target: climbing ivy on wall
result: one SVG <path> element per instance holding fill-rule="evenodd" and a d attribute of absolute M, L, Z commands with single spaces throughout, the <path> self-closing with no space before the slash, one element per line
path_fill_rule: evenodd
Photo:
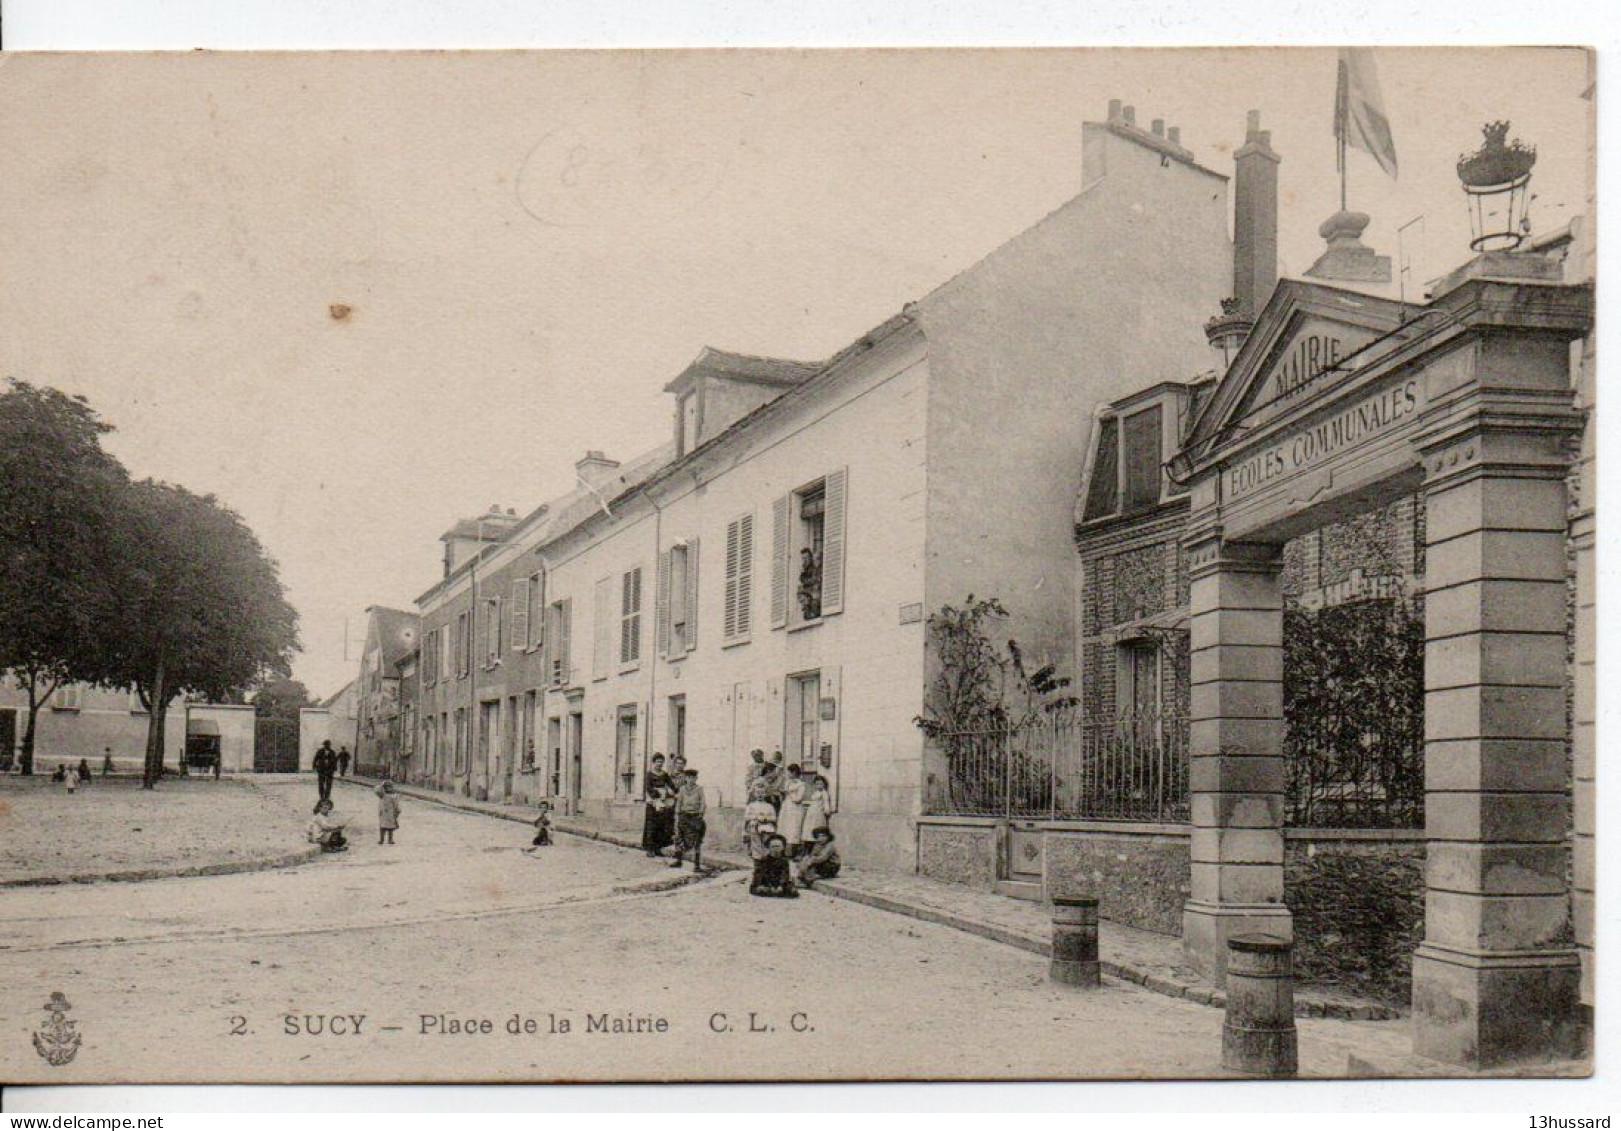
<path fill-rule="evenodd" d="M 1295 827 L 1420 827 L 1423 823 L 1423 778 L 1424 628 L 1421 602 L 1404 598 L 1380 598 L 1315 609 L 1287 607 L 1284 614 L 1284 678 L 1285 750 L 1288 768 L 1288 824 Z"/>

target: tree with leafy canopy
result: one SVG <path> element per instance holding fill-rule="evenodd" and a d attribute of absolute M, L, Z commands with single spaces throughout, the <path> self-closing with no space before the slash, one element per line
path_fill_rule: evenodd
<path fill-rule="evenodd" d="M 0 396 L 0 673 L 10 674 L 25 694 L 28 708 L 21 745 L 20 768 L 24 775 L 33 771 L 38 712 L 64 683 L 106 683 L 109 640 L 118 631 L 116 595 L 105 565 L 128 485 L 127 471 L 102 447 L 101 438 L 113 429 L 80 397 L 10 378 Z"/>
<path fill-rule="evenodd" d="M 201 496 L 174 485 L 148 480 L 133 484 L 117 574 L 123 608 L 121 641 L 116 653 L 117 681 L 134 688 L 149 715 L 144 784 L 151 789 L 161 773 L 167 705 L 186 694 L 222 701 L 272 677 L 287 677 L 290 657 L 297 647 L 297 615 L 288 602 L 276 566 L 241 517 L 211 496 Z"/>
<path fill-rule="evenodd" d="M 298 720 L 300 709 L 316 705 L 316 700 L 301 681 L 288 677 L 278 677 L 267 680 L 252 694 L 251 703 L 255 709 L 257 717 L 284 720 Z"/>

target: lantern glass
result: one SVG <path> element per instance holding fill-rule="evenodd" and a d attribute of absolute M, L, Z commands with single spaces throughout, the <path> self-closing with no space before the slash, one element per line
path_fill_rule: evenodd
<path fill-rule="evenodd" d="M 1472 238 L 1470 247 L 1477 252 L 1515 250 L 1523 241 L 1528 227 L 1529 173 L 1513 181 L 1495 185 L 1479 186 L 1464 185 L 1469 205 Z"/>

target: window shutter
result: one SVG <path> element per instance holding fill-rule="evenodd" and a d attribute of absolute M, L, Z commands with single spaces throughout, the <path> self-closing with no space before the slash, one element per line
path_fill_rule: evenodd
<path fill-rule="evenodd" d="M 690 652 L 696 647 L 698 615 L 698 582 L 699 538 L 693 537 L 687 541 L 685 554 L 686 576 L 686 595 L 684 645 L 684 652 Z"/>
<path fill-rule="evenodd" d="M 531 576 L 530 606 L 532 610 L 530 621 L 531 636 L 529 643 L 531 647 L 538 648 L 543 645 L 545 634 L 545 620 L 544 611 L 546 607 L 545 598 L 544 573 L 537 572 Z"/>
<path fill-rule="evenodd" d="M 842 467 L 825 478 L 825 504 L 822 565 L 822 591 L 821 614 L 825 616 L 841 613 L 844 601 L 847 490 L 848 470 Z"/>
<path fill-rule="evenodd" d="M 656 617 L 657 621 L 657 651 L 659 656 L 666 659 L 670 658 L 672 626 L 671 575 L 671 561 L 672 551 L 668 550 L 659 553 L 657 571 Z"/>
<path fill-rule="evenodd" d="M 565 598 L 560 603 L 558 642 L 559 671 L 561 676 L 560 682 L 566 685 L 572 681 L 572 672 L 570 651 L 572 598 Z"/>
<path fill-rule="evenodd" d="M 773 502 L 773 528 L 771 610 L 771 625 L 773 629 L 785 627 L 788 619 L 788 589 L 790 533 L 789 529 L 791 495 L 783 495 Z"/>
<path fill-rule="evenodd" d="M 614 619 L 613 615 L 612 592 L 613 578 L 604 576 L 595 583 L 593 614 L 593 647 L 592 678 L 597 679 L 605 678 L 610 674 Z"/>
<path fill-rule="evenodd" d="M 746 639 L 751 635 L 752 619 L 752 571 L 754 562 L 753 533 L 754 514 L 750 513 L 739 518 L 736 618 L 737 638 Z"/>
<path fill-rule="evenodd" d="M 739 637 L 738 616 L 738 601 L 740 554 L 739 549 L 741 518 L 728 523 L 726 535 L 723 592 L 723 640 L 729 642 Z"/>
<path fill-rule="evenodd" d="M 521 651 L 527 644 L 529 633 L 529 596 L 530 578 L 516 579 L 513 583 L 511 603 L 512 609 L 512 622 L 510 634 L 512 649 Z"/>

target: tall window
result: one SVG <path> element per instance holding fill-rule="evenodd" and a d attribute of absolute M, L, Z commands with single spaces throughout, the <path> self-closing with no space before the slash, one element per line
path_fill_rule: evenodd
<path fill-rule="evenodd" d="M 468 718 L 466 708 L 457 708 L 455 712 L 454 761 L 454 774 L 461 774 L 466 770 L 467 746 L 467 728 Z"/>
<path fill-rule="evenodd" d="M 1122 483 L 1123 509 L 1127 513 L 1154 506 L 1160 501 L 1162 480 L 1162 409 L 1157 405 L 1125 418 L 1123 424 Z"/>
<path fill-rule="evenodd" d="M 547 671 L 550 682 L 555 686 L 564 686 L 571 676 L 570 638 L 571 628 L 571 601 L 566 598 L 552 603 L 548 608 L 546 635 L 547 645 Z"/>
<path fill-rule="evenodd" d="M 754 514 L 745 514 L 728 524 L 726 539 L 723 626 L 724 643 L 745 642 L 751 634 L 753 542 Z"/>
<path fill-rule="evenodd" d="M 535 772 L 537 764 L 537 748 L 538 737 L 536 729 L 537 719 L 538 693 L 530 689 L 523 698 L 521 733 L 521 767 L 526 772 Z"/>
<path fill-rule="evenodd" d="M 821 617 L 824 543 L 825 539 L 826 493 L 824 481 L 798 495 L 799 524 L 798 539 L 798 560 L 790 563 L 797 568 L 796 598 L 800 620 L 811 620 Z"/>
<path fill-rule="evenodd" d="M 640 658 L 642 597 L 642 569 L 637 567 L 624 573 L 621 579 L 620 664 L 626 665 L 638 662 Z"/>
<path fill-rule="evenodd" d="M 775 501 L 773 524 L 772 621 L 773 628 L 810 623 L 843 611 L 845 576 L 845 532 L 848 489 L 848 473 L 842 469 Z"/>
<path fill-rule="evenodd" d="M 658 570 L 658 651 L 667 659 L 680 659 L 696 645 L 699 544 L 698 539 L 694 538 L 676 545 L 660 555 Z"/>
<path fill-rule="evenodd" d="M 501 635 L 500 598 L 489 598 L 484 601 L 484 618 L 485 638 L 484 665 L 487 669 L 500 663 Z"/>
<path fill-rule="evenodd" d="M 638 712 L 635 704 L 621 705 L 617 712 L 615 796 L 632 796 L 634 792 L 635 774 L 637 758 Z"/>

